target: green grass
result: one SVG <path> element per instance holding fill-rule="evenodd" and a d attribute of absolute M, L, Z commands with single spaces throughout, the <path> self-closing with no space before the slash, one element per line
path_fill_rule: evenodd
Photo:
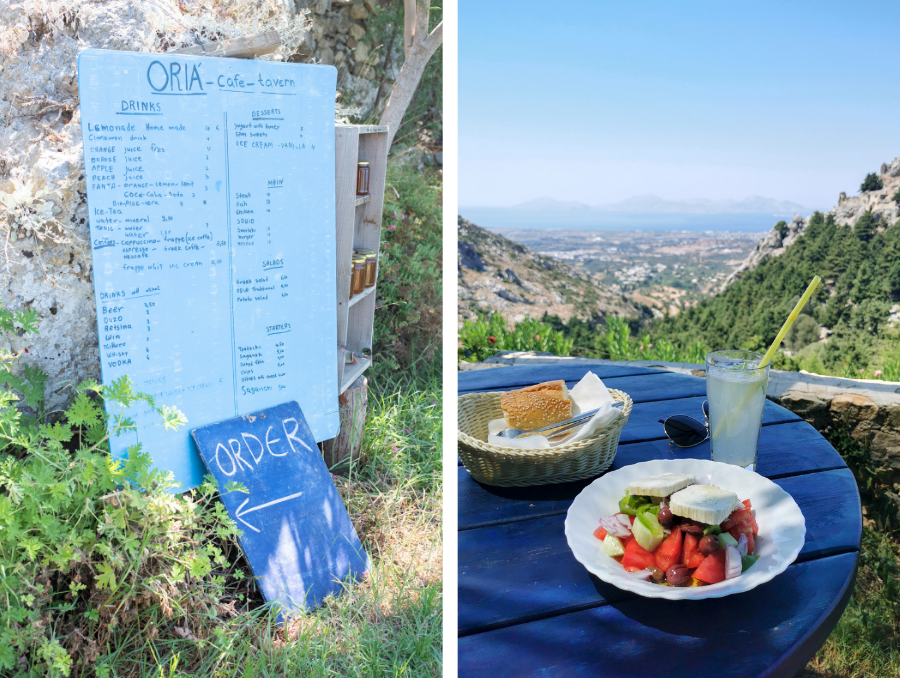
<path fill-rule="evenodd" d="M 850 676 L 862 678 L 881 678 L 900 675 L 900 602 L 898 572 L 900 561 L 900 548 L 896 542 L 877 531 L 867 527 L 863 531 L 863 546 L 857 580 L 851 600 L 836 627 L 823 646 L 797 678 L 821 678 L 837 676 Z"/>
<path fill-rule="evenodd" d="M 244 601 L 235 598 L 232 609 L 194 610 L 185 617 L 175 614 L 170 620 L 160 608 L 144 609 L 141 638 L 114 635 L 98 650 L 99 656 L 94 666 L 97 675 L 157 678 L 181 676 L 349 676 L 353 677 L 440 676 L 442 663 L 442 634 L 441 455 L 442 421 L 440 360 L 438 356 L 398 372 L 374 369 L 369 384 L 369 414 L 365 431 L 361 463 L 352 466 L 347 474 L 334 479 L 360 537 L 373 562 L 370 576 L 360 583 L 347 585 L 340 596 L 329 599 L 324 606 L 279 628 L 270 617 L 250 585 L 244 587 Z"/>

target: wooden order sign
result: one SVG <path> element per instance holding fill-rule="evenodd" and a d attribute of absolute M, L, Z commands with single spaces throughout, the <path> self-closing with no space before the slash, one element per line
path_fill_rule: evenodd
<path fill-rule="evenodd" d="M 153 394 L 159 403 L 179 407 L 195 427 L 296 399 L 301 404 L 316 442 L 334 437 L 339 429 L 336 364 L 334 103 L 337 71 L 331 67 L 188 56 L 91 50 L 79 55 L 79 88 L 102 375 L 104 384 L 129 374 L 137 389 Z M 172 471 L 185 490 L 202 482 L 203 465 L 186 432 L 174 434 L 155 427 L 139 429 L 138 438 L 158 467 Z M 114 456 L 122 456 L 135 439 L 124 435 L 111 441 Z M 153 423 L 147 410 L 131 412 L 139 427 Z"/>
<path fill-rule="evenodd" d="M 224 504 L 242 532 L 241 545 L 266 601 L 273 604 L 280 623 L 287 614 L 319 605 L 328 594 L 338 594 L 344 580 L 358 577 L 368 570 L 369 562 L 300 408 L 295 401 L 276 407 L 193 430 L 192 435 L 209 470 L 219 484 Z M 248 492 L 226 491 L 230 482 L 241 483 Z"/>

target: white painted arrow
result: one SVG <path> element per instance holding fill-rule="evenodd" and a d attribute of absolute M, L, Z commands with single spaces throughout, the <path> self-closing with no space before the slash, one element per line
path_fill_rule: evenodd
<path fill-rule="evenodd" d="M 255 507 L 250 508 L 242 512 L 242 510 L 246 504 L 250 501 L 249 497 L 239 506 L 235 513 L 236 518 L 246 525 L 248 527 L 258 533 L 262 531 L 243 520 L 242 516 L 255 511 L 301 496 L 303 492 L 299 492 L 294 494 L 278 499 L 266 503 Z"/>

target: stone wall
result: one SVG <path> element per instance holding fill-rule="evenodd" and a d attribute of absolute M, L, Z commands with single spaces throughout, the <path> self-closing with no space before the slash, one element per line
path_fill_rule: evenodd
<path fill-rule="evenodd" d="M 95 310 L 76 63 L 77 55 L 86 48 L 151 52 L 161 52 L 205 40 L 227 38 L 277 29 L 285 45 L 267 59 L 335 63 L 341 75 L 342 103 L 364 109 L 374 101 L 374 70 L 366 23 L 374 7 L 373 0 L 346 2 L 322 0 L 257 0 L 228 4 L 214 0 L 0 0 L 0 200 L 21 190 L 27 198 L 23 208 L 33 212 L 44 203 L 52 203 L 53 217 L 44 231 L 24 228 L 0 205 L 0 301 L 5 309 L 17 310 L 32 308 L 40 313 L 40 336 L 0 336 L 5 348 L 13 352 L 29 350 L 25 360 L 42 368 L 50 377 L 47 388 L 49 410 L 62 408 L 71 392 L 67 385 L 87 378 L 100 379 L 97 325 Z M 389 91 L 394 77 L 392 69 L 382 85 Z"/>

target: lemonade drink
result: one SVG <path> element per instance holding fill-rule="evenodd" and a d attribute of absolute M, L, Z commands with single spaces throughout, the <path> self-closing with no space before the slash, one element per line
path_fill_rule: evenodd
<path fill-rule="evenodd" d="M 749 351 L 728 350 L 710 353 L 706 358 L 706 379 L 710 421 L 710 442 L 713 461 L 737 465 L 751 470 L 755 469 L 768 375 L 768 364 L 762 369 L 758 368 L 762 355 Z"/>

